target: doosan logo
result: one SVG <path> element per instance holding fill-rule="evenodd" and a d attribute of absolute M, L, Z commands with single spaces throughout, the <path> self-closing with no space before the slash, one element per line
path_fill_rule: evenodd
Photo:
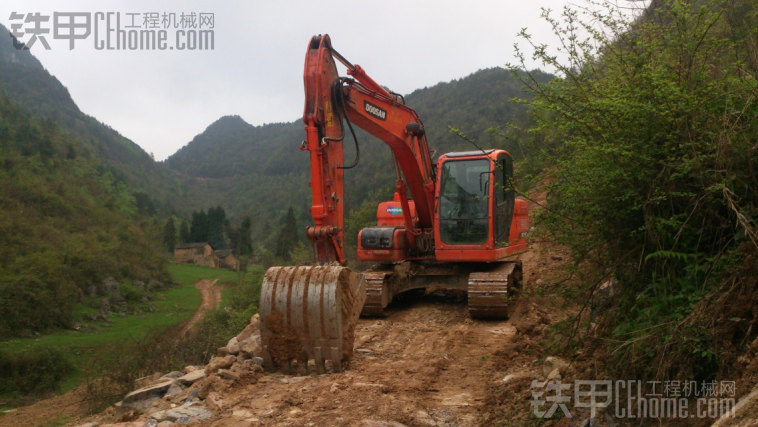
<path fill-rule="evenodd" d="M 397 215 L 402 214 L 402 208 L 400 207 L 388 207 L 386 210 L 386 212 L 392 215 Z"/>
<path fill-rule="evenodd" d="M 382 121 L 386 120 L 387 112 L 383 109 L 377 106 L 366 101 L 364 101 L 365 111 L 370 115 Z"/>

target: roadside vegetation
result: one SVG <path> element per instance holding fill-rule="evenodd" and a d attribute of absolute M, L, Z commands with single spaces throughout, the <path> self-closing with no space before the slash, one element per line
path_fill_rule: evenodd
<path fill-rule="evenodd" d="M 96 382 L 104 376 L 124 382 L 123 390 L 133 386 L 132 381 L 140 376 L 151 374 L 156 370 L 182 367 L 189 364 L 202 362 L 231 336 L 237 333 L 257 310 L 256 306 L 262 272 L 260 267 L 251 268 L 251 272 L 243 274 L 232 271 L 185 264 L 171 264 L 168 269 L 176 286 L 150 293 L 151 300 L 148 304 L 134 305 L 138 313 L 123 316 L 113 315 L 108 322 L 94 322 L 96 330 L 66 330 L 42 335 L 37 338 L 17 338 L 0 342 L 0 400 L 10 403 L 22 404 L 53 392 L 66 392 L 86 382 Z M 201 279 L 218 280 L 218 284 L 225 284 L 220 308 L 209 313 L 195 331 L 185 337 L 176 336 L 177 326 L 190 318 L 200 305 L 202 295 L 193 285 Z M 83 315 L 93 311 L 89 306 L 81 305 L 74 310 Z M 110 392 L 105 396 L 111 399 L 118 397 L 118 393 Z M 98 404 L 103 403 L 101 398 L 92 400 Z"/>
<path fill-rule="evenodd" d="M 686 1 L 666 0 L 654 3 L 631 19 L 625 10 L 603 3 L 593 3 L 587 8 L 571 6 L 558 13 L 545 10 L 543 17 L 560 41 L 558 47 L 544 45 L 524 31 L 520 35 L 533 49 L 529 52 L 516 51 L 520 62 L 510 67 L 534 98 L 519 101 L 531 108 L 536 125 L 524 135 L 524 149 L 530 153 L 526 160 L 545 168 L 551 177 L 548 206 L 537 215 L 542 238 L 570 248 L 574 262 L 572 273 L 581 279 L 584 287 L 575 293 L 556 285 L 556 292 L 585 309 L 572 321 L 554 328 L 555 344 L 573 356 L 575 350 L 608 355 L 606 368 L 613 377 L 646 380 L 708 380 L 741 377 L 747 364 L 737 358 L 756 337 L 756 257 L 758 250 L 755 219 L 758 212 L 758 150 L 755 144 L 758 126 L 758 32 L 758 13 L 751 2 Z M 524 65 L 530 57 L 561 77 L 548 83 L 540 82 Z"/>

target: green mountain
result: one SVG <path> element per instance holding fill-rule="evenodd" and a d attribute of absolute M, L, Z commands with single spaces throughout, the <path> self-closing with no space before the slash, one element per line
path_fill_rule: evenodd
<path fill-rule="evenodd" d="M 221 204 L 232 217 L 251 216 L 255 221 L 254 238 L 271 246 L 289 206 L 294 206 L 300 227 L 310 223 L 309 155 L 297 149 L 304 137 L 302 120 L 258 126 L 249 125 L 236 115 L 219 119 L 164 162 L 168 167 L 185 176 L 185 184 L 198 202 L 196 209 Z M 470 143 L 449 132 L 448 125 L 459 129 L 482 146 L 505 148 L 517 155 L 520 151 L 514 139 L 493 137 L 487 130 L 495 125 L 504 128 L 509 123 L 525 124 L 527 117 L 524 107 L 510 102 L 510 98 L 527 96 L 507 71 L 501 68 L 492 68 L 479 71 L 463 78 L 417 90 L 406 96 L 406 104 L 417 110 L 424 121 L 430 146 L 438 155 L 447 152 L 474 149 Z M 346 171 L 346 200 L 348 210 L 357 210 L 364 202 L 371 203 L 391 197 L 395 185 L 390 150 L 379 140 L 358 129 L 357 135 L 360 146 L 360 162 L 356 168 Z M 354 158 L 354 145 L 350 136 L 345 141 L 347 163 Z M 546 82 L 553 76 L 540 75 Z"/>
<path fill-rule="evenodd" d="M 171 211 L 178 206 L 180 182 L 139 147 L 112 129 L 80 111 L 63 85 L 28 51 L 15 49 L 12 38 L 3 38 L 0 44 L 0 189 L 0 337 L 71 326 L 76 303 L 86 301 L 88 294 L 105 292 L 103 280 L 111 276 L 120 281 L 168 279 L 165 269 L 167 260 L 159 243 L 157 215 L 160 211 Z M 8 32 L 0 25 L 0 33 Z"/>
<path fill-rule="evenodd" d="M 0 338 L 30 330 L 39 331 L 51 328 L 72 326 L 74 305 L 93 287 L 103 290 L 101 282 L 107 277 L 136 280 L 165 279 L 165 258 L 154 241 L 156 228 L 152 221 L 139 214 L 136 201 L 128 187 L 91 157 L 84 155 L 78 141 L 50 121 L 33 118 L 6 95 L 0 95 L 0 219 Z"/>
<path fill-rule="evenodd" d="M 0 44 L 0 93 L 4 93 L 21 107 L 23 111 L 38 119 L 51 121 L 74 139 L 77 147 L 84 155 L 93 157 L 118 180 L 126 183 L 143 203 L 148 211 L 162 210 L 166 213 L 180 209 L 180 204 L 175 195 L 181 193 L 180 182 L 136 144 L 113 129 L 81 111 L 71 97 L 65 86 L 45 69 L 29 50 L 18 50 L 13 46 L 14 38 L 2 38 Z M 0 34 L 8 34 L 8 30 L 0 24 Z"/>

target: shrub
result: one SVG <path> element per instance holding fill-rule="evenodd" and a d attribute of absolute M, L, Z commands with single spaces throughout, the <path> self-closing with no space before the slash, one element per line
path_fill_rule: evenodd
<path fill-rule="evenodd" d="M 624 289 L 614 301 L 616 309 L 598 321 L 609 336 L 617 369 L 636 378 L 714 378 L 719 356 L 710 327 L 718 313 L 705 309 L 710 298 L 745 284 L 736 274 L 744 256 L 738 248 L 743 242 L 758 247 L 754 219 L 758 211 L 756 130 L 758 126 L 758 103 L 754 102 L 758 72 L 755 45 L 746 41 L 755 25 L 756 12 L 736 13 L 736 8 L 752 8 L 743 3 L 665 1 L 655 2 L 634 20 L 608 3 L 583 12 L 567 6 L 560 19 L 545 11 L 543 15 L 561 42 L 560 54 L 551 53 L 547 46 L 533 42 L 525 31 L 520 34 L 533 46 L 533 58 L 554 69 L 563 77 L 546 84 L 530 78 L 524 54 L 517 52 L 522 64 L 513 67 L 516 74 L 535 95 L 534 101 L 523 101 L 535 107 L 538 133 L 547 129 L 559 137 L 533 150 L 550 155 L 555 179 L 550 190 L 553 199 L 537 218 L 556 241 L 571 248 L 575 261 L 592 265 L 600 277 L 616 276 Z M 586 284 L 591 294 L 601 281 Z"/>
<path fill-rule="evenodd" d="M 147 293 L 144 289 L 137 287 L 130 283 L 126 282 L 119 283 L 119 292 L 127 301 L 138 302 L 141 298 L 147 294 Z"/>
<path fill-rule="evenodd" d="M 63 378 L 73 370 L 73 366 L 60 351 L 52 349 L 46 349 L 41 351 L 12 354 L 0 352 L 0 395 L 38 395 L 58 390 Z"/>

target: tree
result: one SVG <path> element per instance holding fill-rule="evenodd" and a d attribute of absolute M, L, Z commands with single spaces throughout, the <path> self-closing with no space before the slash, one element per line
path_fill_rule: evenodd
<path fill-rule="evenodd" d="M 176 244 L 176 229 L 173 217 L 170 217 L 167 221 L 164 228 L 163 235 L 163 239 L 164 245 L 168 252 L 173 252 L 174 248 Z"/>
<path fill-rule="evenodd" d="M 224 223 L 226 220 L 226 215 L 224 210 L 220 205 L 215 208 L 209 208 L 207 216 L 208 232 L 208 242 L 215 248 L 225 248 L 226 246 L 224 231 Z"/>
<path fill-rule="evenodd" d="M 249 216 L 246 216 L 240 226 L 237 234 L 238 244 L 239 247 L 237 248 L 239 255 L 244 256 L 251 256 L 253 253 L 252 241 L 251 232 L 252 226 L 252 222 Z"/>
<path fill-rule="evenodd" d="M 276 245 L 275 255 L 283 260 L 288 261 L 291 259 L 291 251 L 294 249 L 298 242 L 298 234 L 296 220 L 292 206 L 290 206 L 285 220 L 280 231 Z"/>
<path fill-rule="evenodd" d="M 557 144 L 542 151 L 552 157 L 548 189 L 553 201 L 536 216 L 547 239 L 571 250 L 573 264 L 581 267 L 586 294 L 592 294 L 606 277 L 617 279 L 620 291 L 613 298 L 613 309 L 591 320 L 601 332 L 596 341 L 608 341 L 609 364 L 620 368 L 616 375 L 643 379 L 713 378 L 731 356 L 737 351 L 715 338 L 729 316 L 719 319 L 728 303 L 746 286 L 739 264 L 744 256 L 758 248 L 758 233 L 754 220 L 758 202 L 755 141 L 758 121 L 755 86 L 758 64 L 741 58 L 756 58 L 755 45 L 744 37 L 756 28 L 755 14 L 745 21 L 730 18 L 743 13 L 730 2 L 693 2 L 666 0 L 654 3 L 635 21 L 610 3 L 589 13 L 567 6 L 559 19 L 546 10 L 542 14 L 560 41 L 560 55 L 522 31 L 521 35 L 534 54 L 515 52 L 520 64 L 514 68 L 534 97 L 532 102 L 538 122 L 532 133 L 550 130 Z M 547 84 L 537 83 L 526 66 L 536 60 L 557 70 L 564 78 Z M 577 28 L 590 29 L 588 38 L 577 37 Z M 572 335 L 581 328 L 578 314 Z M 595 273 L 603 280 L 588 279 Z"/>
<path fill-rule="evenodd" d="M 190 239 L 194 242 L 204 242 L 208 241 L 208 232 L 207 215 L 202 209 L 201 211 L 193 211 L 192 218 L 190 228 Z"/>
<path fill-rule="evenodd" d="M 189 243 L 191 238 L 189 226 L 187 222 L 183 220 L 180 226 L 179 235 L 179 242 L 182 243 Z"/>
<path fill-rule="evenodd" d="M 152 199 L 147 193 L 140 191 L 133 193 L 138 212 L 142 215 L 151 216 L 157 214 L 157 208 L 154 201 Z"/>

